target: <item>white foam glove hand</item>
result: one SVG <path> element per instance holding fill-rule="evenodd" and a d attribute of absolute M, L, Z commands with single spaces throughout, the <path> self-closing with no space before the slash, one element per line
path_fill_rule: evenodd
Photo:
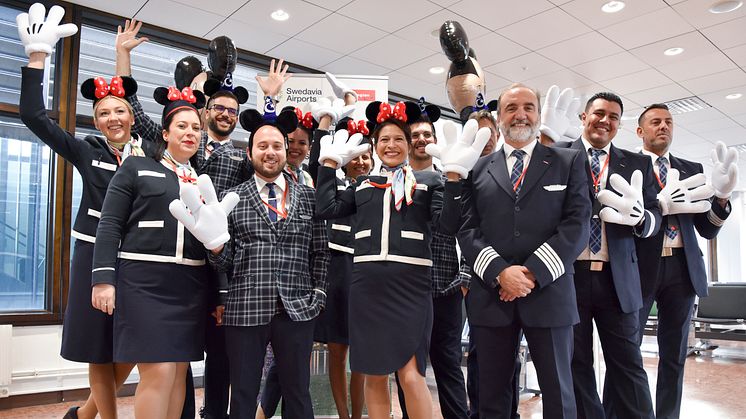
<path fill-rule="evenodd" d="M 40 3 L 34 3 L 30 8 L 28 13 L 22 13 L 16 16 L 16 20 L 20 39 L 25 48 L 26 55 L 29 56 L 35 52 L 42 52 L 47 54 L 51 54 L 54 47 L 59 39 L 70 36 L 76 33 L 78 29 L 74 23 L 59 25 L 64 15 L 64 8 L 55 5 L 51 8 L 45 20 L 46 8 Z"/>
<path fill-rule="evenodd" d="M 331 86 L 336 97 L 340 99 L 344 99 L 346 94 L 350 94 L 354 96 L 356 101 L 358 97 L 356 92 L 348 87 L 347 85 L 337 79 L 332 73 L 326 72 L 325 74 L 327 79 Z"/>
<path fill-rule="evenodd" d="M 311 106 L 311 112 L 314 118 L 318 122 L 320 122 L 323 116 L 331 116 L 331 125 L 335 125 L 340 120 L 351 115 L 355 110 L 355 105 L 345 105 L 343 99 L 334 99 L 322 97 Z"/>
<path fill-rule="evenodd" d="M 573 89 L 567 88 L 560 93 L 558 86 L 552 85 L 548 91 L 541 112 L 541 124 L 540 129 L 541 133 L 549 137 L 556 142 L 563 140 L 566 141 L 574 141 L 580 136 L 581 132 L 580 122 L 578 118 L 578 112 L 580 108 L 580 98 L 573 97 L 574 93 Z"/>
<path fill-rule="evenodd" d="M 621 176 L 617 174 L 610 175 L 608 181 L 614 191 L 607 189 L 600 191 L 597 196 L 598 202 L 605 206 L 599 213 L 600 218 L 605 222 L 610 223 L 632 226 L 637 226 L 643 220 L 644 214 L 643 191 L 642 193 L 643 176 L 640 170 L 635 170 L 632 175 L 629 183 Z"/>
<path fill-rule="evenodd" d="M 340 169 L 353 159 L 369 150 L 369 144 L 360 144 L 363 138 L 362 133 L 357 133 L 350 136 L 347 130 L 342 129 L 335 132 L 334 137 L 326 135 L 320 139 L 320 150 L 319 163 L 323 165 L 325 160 L 329 159 L 335 161 Z"/>
<path fill-rule="evenodd" d="M 709 199 L 714 193 L 712 186 L 706 184 L 706 176 L 700 173 L 680 181 L 680 172 L 676 169 L 670 169 L 667 176 L 666 185 L 657 196 L 662 215 L 672 215 L 686 213 L 690 214 L 708 212 L 711 207 L 711 203 Z"/>
<path fill-rule="evenodd" d="M 197 184 L 185 183 L 180 183 L 180 199 L 173 200 L 169 206 L 170 213 L 180 222 L 209 250 L 215 249 L 230 240 L 227 217 L 239 201 L 239 196 L 232 192 L 226 194 L 222 201 L 218 200 L 212 181 L 208 175 L 203 174 L 198 177 Z"/>
<path fill-rule="evenodd" d="M 443 126 L 443 142 L 428 144 L 425 149 L 428 154 L 439 159 L 443 167 L 443 171 L 447 173 L 451 172 L 459 174 L 463 180 L 467 178 L 469 172 L 477 162 L 491 134 L 489 128 L 479 128 L 476 120 L 470 119 L 464 126 L 460 137 L 458 137 L 457 130 L 457 125 L 451 121 L 446 121 Z"/>
<path fill-rule="evenodd" d="M 729 199 L 738 182 L 738 153 L 736 149 L 732 148 L 728 149 L 723 142 L 718 141 L 715 148 L 711 153 L 711 159 L 714 165 L 712 173 L 711 183 L 714 190 L 714 194 L 717 198 L 724 199 Z"/>

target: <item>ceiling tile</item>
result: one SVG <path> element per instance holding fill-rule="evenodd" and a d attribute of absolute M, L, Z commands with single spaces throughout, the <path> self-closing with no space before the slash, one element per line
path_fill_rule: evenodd
<path fill-rule="evenodd" d="M 438 5 L 443 7 L 447 7 L 459 2 L 461 0 L 428 0 L 431 2 Z"/>
<path fill-rule="evenodd" d="M 676 119 L 677 115 L 674 120 L 673 141 L 672 145 L 673 147 L 700 143 L 704 141 L 701 137 L 680 126 L 677 125 Z M 709 144 L 706 145 L 709 147 Z"/>
<path fill-rule="evenodd" d="M 419 60 L 433 54 L 431 50 L 407 48 L 408 42 L 394 35 L 390 35 L 349 54 L 355 57 L 367 61 L 375 63 L 380 66 L 391 69 L 395 69 L 403 67 Z"/>
<path fill-rule="evenodd" d="M 695 127 L 699 124 L 710 121 L 724 119 L 727 117 L 721 112 L 715 108 L 710 107 L 710 108 L 703 109 L 674 116 L 674 122 L 675 126 L 680 126 L 690 131 L 690 127 Z"/>
<path fill-rule="evenodd" d="M 650 66 L 656 66 L 683 63 L 694 58 L 713 53 L 719 51 L 716 47 L 698 31 L 693 31 L 688 33 L 650 44 L 629 51 Z M 667 50 L 674 47 L 684 48 L 684 52 L 678 55 L 672 56 L 668 56 L 663 53 Z"/>
<path fill-rule="evenodd" d="M 737 68 L 735 64 L 724 54 L 720 51 L 698 57 L 675 64 L 670 64 L 656 67 L 659 71 L 676 81 L 680 81 L 709 75 Z"/>
<path fill-rule="evenodd" d="M 288 36 L 293 36 L 327 16 L 331 13 L 330 11 L 306 2 L 299 0 L 251 0 L 233 14 L 231 18 L 245 23 L 252 26 L 257 29 L 266 30 Z M 290 15 L 289 19 L 283 22 L 276 21 L 271 18 L 269 14 L 278 9 L 282 9 Z"/>
<path fill-rule="evenodd" d="M 147 2 L 134 17 L 143 22 L 195 36 L 203 37 L 213 28 L 223 21 L 225 17 L 212 13 L 194 8 L 186 7 L 184 5 L 168 0 L 161 0 L 157 2 Z M 193 25 L 188 22 L 200 21 L 200 25 Z"/>
<path fill-rule="evenodd" d="M 524 81 L 527 86 L 538 89 L 543 96 L 552 85 L 558 85 L 561 89 L 568 88 L 575 88 L 592 84 L 591 81 L 571 71 L 571 70 L 564 69 L 562 70 Z"/>
<path fill-rule="evenodd" d="M 470 38 L 470 46 L 475 52 L 478 61 L 483 68 L 504 60 L 528 53 L 529 50 L 504 37 L 493 32 L 490 32 L 485 35 L 474 39 Z"/>
<path fill-rule="evenodd" d="M 740 114 L 732 116 L 733 119 L 742 126 L 746 127 L 746 113 L 742 114 Z"/>
<path fill-rule="evenodd" d="M 735 127 L 718 130 L 709 131 L 707 134 L 703 134 L 702 137 L 708 141 L 714 143 L 721 141 L 728 146 L 744 144 L 746 143 L 746 128 L 739 126 Z"/>
<path fill-rule="evenodd" d="M 601 10 L 601 6 L 605 3 L 596 1 L 592 2 L 587 0 L 575 0 L 561 6 L 561 8 L 584 22 L 589 26 L 595 29 L 606 27 L 667 7 L 664 1 L 660 0 L 625 0 L 625 8 L 616 13 L 606 13 Z"/>
<path fill-rule="evenodd" d="M 671 150 L 674 155 L 682 155 L 687 156 L 694 161 L 705 164 L 704 163 L 710 160 L 703 157 L 708 156 L 714 146 L 714 142 L 711 142 L 704 138 L 702 138 L 701 142 L 697 143 L 681 144 L 676 144 L 675 138 Z M 707 173 L 707 169 L 705 169 L 705 173 Z"/>
<path fill-rule="evenodd" d="M 375 28 L 338 14 L 331 14 L 294 37 L 297 39 L 323 47 L 340 53 L 344 55 L 349 53 L 363 46 L 373 42 L 387 35 L 387 33 Z M 355 28 L 354 30 L 345 32 L 343 36 L 340 36 L 340 28 Z"/>
<path fill-rule="evenodd" d="M 407 0 L 405 8 L 401 0 L 379 0 L 375 1 L 363 0 L 355 0 L 355 1 L 343 7 L 336 12 L 357 20 L 366 22 L 371 25 L 388 32 L 394 32 L 414 22 L 432 14 L 442 8 L 426 0 Z"/>
<path fill-rule="evenodd" d="M 142 7 L 148 0 L 115 1 L 105 2 L 98 0 L 70 0 L 68 2 L 107 12 L 112 14 L 129 18 L 133 17 Z"/>
<path fill-rule="evenodd" d="M 573 38 L 592 30 L 582 22 L 576 19 L 561 9 L 556 7 L 501 29 L 496 32 L 530 49 L 534 50 L 562 41 Z M 527 28 L 542 28 L 539 30 L 530 30 Z"/>
<path fill-rule="evenodd" d="M 176 2 L 187 6 L 216 14 L 225 17 L 229 16 L 246 3 L 246 0 L 222 0 L 219 2 L 207 2 L 203 0 L 177 0 Z"/>
<path fill-rule="evenodd" d="M 630 49 L 658 41 L 692 31 L 692 26 L 684 20 L 670 8 L 665 8 L 601 29 L 601 33 L 626 49 Z"/>
<path fill-rule="evenodd" d="M 543 0 L 525 0 L 520 3 L 520 7 L 517 7 L 513 4 L 507 4 L 503 1 L 482 1 L 464 0 L 448 8 L 469 19 L 493 30 L 510 25 L 514 23 L 555 7 L 554 5 L 547 1 Z"/>
<path fill-rule="evenodd" d="M 715 1 L 689 0 L 677 4 L 673 6 L 674 10 L 686 19 L 689 23 L 698 28 L 702 28 L 711 26 L 731 20 L 740 17 L 746 16 L 746 8 L 742 7 L 732 12 L 727 13 L 715 14 L 708 11 L 709 8 Z"/>
<path fill-rule="evenodd" d="M 613 55 L 577 65 L 571 68 L 576 72 L 592 80 L 602 80 L 619 77 L 644 70 L 649 68 L 649 66 L 628 52 L 622 52 Z"/>
<path fill-rule="evenodd" d="M 365 61 L 354 58 L 350 56 L 345 56 L 337 60 L 322 67 L 321 70 L 327 71 L 336 74 L 351 74 L 384 75 L 390 72 L 390 70 Z"/>
<path fill-rule="evenodd" d="M 689 131 L 701 136 L 709 141 L 710 141 L 706 135 L 709 132 L 740 127 L 737 123 L 730 118 L 721 118 L 719 119 L 712 119 L 704 121 L 694 124 L 690 124 L 685 128 Z"/>
<path fill-rule="evenodd" d="M 518 57 L 492 65 L 486 68 L 488 71 L 512 82 L 517 82 L 526 80 L 560 70 L 562 66 L 536 53 L 531 53 L 522 55 Z"/>
<path fill-rule="evenodd" d="M 238 48 L 263 54 L 285 41 L 288 37 L 266 30 L 259 29 L 245 23 L 237 21 L 228 18 L 204 37 L 210 39 L 215 37 L 225 35 L 232 39 Z"/>
<path fill-rule="evenodd" d="M 420 79 L 424 80 L 432 84 L 437 84 L 445 87 L 447 73 L 437 74 L 433 74 L 429 72 L 430 68 L 439 66 L 447 69 L 450 63 L 443 53 L 434 53 L 433 54 L 401 68 L 397 70 L 398 72 Z"/>
<path fill-rule="evenodd" d="M 670 84 L 672 81 L 668 78 L 654 69 L 649 69 L 639 72 L 630 74 L 620 77 L 601 81 L 601 83 L 609 89 L 619 94 L 623 95 L 634 92 L 641 91 L 659 86 Z"/>
<path fill-rule="evenodd" d="M 633 101 L 642 105 L 643 106 L 647 106 L 653 103 L 660 103 L 692 96 L 691 92 L 677 84 L 674 83 L 670 84 L 648 89 L 641 91 L 627 94 L 626 96 Z"/>
<path fill-rule="evenodd" d="M 449 10 L 442 10 L 420 20 L 411 23 L 396 31 L 395 35 L 407 40 L 412 43 L 423 46 L 437 52 L 442 52 L 439 39 L 439 31 L 444 22 L 451 20 L 459 22 L 463 27 L 467 35 L 471 45 L 473 40 L 490 32 L 488 29 L 469 20 Z"/>
<path fill-rule="evenodd" d="M 305 1 L 329 10 L 337 10 L 342 7 L 352 2 L 354 0 L 303 0 Z"/>
<path fill-rule="evenodd" d="M 497 98 L 501 92 L 513 83 L 508 80 L 488 72 L 486 76 L 486 97 L 487 101 Z"/>
<path fill-rule="evenodd" d="M 417 98 L 424 96 L 430 101 L 430 97 L 434 98 L 438 97 L 438 91 L 443 90 L 443 86 L 436 86 L 426 81 L 397 72 L 392 72 L 388 74 L 389 78 L 389 90 L 409 96 L 413 98 Z"/>
<path fill-rule="evenodd" d="M 583 35 L 561 42 L 554 44 L 539 50 L 537 52 L 548 58 L 560 64 L 568 67 L 579 64 L 592 61 L 596 59 L 623 52 L 621 48 L 601 35 L 597 32 L 590 32 Z"/>
<path fill-rule="evenodd" d="M 726 115 L 734 115 L 746 113 L 746 85 L 743 85 L 734 87 L 700 95 L 703 100 L 718 109 Z M 726 99 L 725 96 L 732 93 L 740 93 L 743 95 L 740 99 L 732 100 Z"/>
<path fill-rule="evenodd" d="M 283 58 L 291 62 L 313 68 L 319 68 L 340 58 L 342 55 L 336 52 L 323 48 L 295 39 L 290 39 L 267 52 L 267 55 L 274 57 Z"/>
<path fill-rule="evenodd" d="M 722 51 L 731 59 L 737 64 L 743 68 L 746 68 L 746 44 L 738 46 Z"/>
<path fill-rule="evenodd" d="M 710 40 L 718 46 L 721 50 L 741 45 L 746 43 L 746 38 L 744 35 L 744 28 L 746 28 L 746 17 L 742 17 L 730 21 L 706 28 L 702 29 L 702 33 Z"/>

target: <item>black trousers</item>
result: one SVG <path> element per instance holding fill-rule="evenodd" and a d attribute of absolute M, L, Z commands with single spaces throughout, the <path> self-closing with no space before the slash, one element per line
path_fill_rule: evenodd
<path fill-rule="evenodd" d="M 572 359 L 572 374 L 578 411 L 578 418 L 606 418 L 606 413 L 598 395 L 593 362 L 593 321 L 595 320 L 604 355 L 607 370 L 606 375 L 608 388 L 605 392 L 604 405 L 613 407 L 621 419 L 654 418 L 651 396 L 638 342 L 639 326 L 639 316 L 637 311 L 625 313 L 621 310 L 616 293 L 609 264 L 605 263 L 602 271 L 591 271 L 583 264 L 575 263 L 575 283 L 580 321 L 574 328 L 574 351 Z"/>
<path fill-rule="evenodd" d="M 261 397 L 261 405 L 266 418 L 273 417 L 282 398 L 282 391 L 279 380 L 279 376 L 276 362 L 274 358 L 273 358 L 266 375 L 264 388 Z M 285 417 L 284 413 L 281 417 Z"/>
<path fill-rule="evenodd" d="M 207 314 L 205 352 L 206 352 L 204 378 L 204 404 L 203 417 L 207 419 L 223 419 L 227 417 L 229 398 L 229 391 L 230 381 L 228 356 L 226 346 L 225 327 L 216 325 L 215 319 L 211 314 Z"/>
<path fill-rule="evenodd" d="M 638 343 L 642 342 L 642 332 L 647 321 L 653 303 L 657 302 L 658 323 L 657 330 L 657 337 L 659 353 L 659 360 L 657 373 L 656 410 L 656 419 L 679 419 L 683 389 L 684 369 L 687 351 L 688 334 L 696 295 L 691 282 L 683 249 L 674 249 L 673 256 L 662 258 L 657 285 L 653 294 L 643 299 L 643 307 L 639 312 L 640 328 Z"/>
<path fill-rule="evenodd" d="M 285 407 L 286 417 L 302 419 L 313 419 L 313 411 L 309 388 L 310 382 L 310 373 L 309 360 L 313 343 L 314 320 L 299 322 L 291 321 L 286 313 L 280 313 L 275 316 L 268 325 L 246 327 L 226 326 L 226 339 L 230 366 L 230 376 L 232 391 L 230 406 L 231 419 L 254 419 L 256 412 L 256 402 L 260 387 L 263 364 L 267 344 L 271 341 L 278 370 L 278 375 Z"/>
<path fill-rule="evenodd" d="M 478 352 L 477 360 L 479 372 L 478 384 L 479 402 L 479 417 L 483 419 L 508 419 L 512 418 L 515 389 L 515 367 L 520 340 L 521 324 L 517 318 L 511 325 L 500 327 L 471 326 L 471 330 Z M 576 418 L 576 409 L 570 365 L 573 351 L 573 337 L 572 326 L 545 328 L 527 327 L 523 328 L 537 373 L 540 388 L 542 392 L 543 417 L 547 419 L 556 418 Z"/>
<path fill-rule="evenodd" d="M 458 290 L 454 294 L 433 298 L 433 309 L 434 313 L 429 352 L 430 361 L 435 377 L 441 411 L 444 419 L 468 419 L 465 382 L 461 366 L 462 353 L 461 348 L 461 334 L 463 323 L 462 312 L 463 294 Z M 404 419 L 408 418 L 403 391 L 396 376 L 399 400 Z"/>
<path fill-rule="evenodd" d="M 478 379 L 477 352 L 476 346 L 470 332 L 469 339 L 469 355 L 467 358 L 467 393 L 469 402 L 468 419 L 479 419 Z M 512 386 L 514 389 L 512 400 L 512 419 L 520 419 L 520 415 L 518 412 L 521 391 L 520 386 L 521 360 L 519 356 L 516 357 L 515 369 Z M 520 342 L 522 338 L 522 331 L 518 341 Z"/>

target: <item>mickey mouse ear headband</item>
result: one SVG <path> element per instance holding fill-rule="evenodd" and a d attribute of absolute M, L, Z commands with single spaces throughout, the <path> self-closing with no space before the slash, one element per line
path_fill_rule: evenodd
<path fill-rule="evenodd" d="M 295 113 L 298 120 L 298 127 L 306 131 L 311 136 L 314 130 L 318 128 L 318 123 L 313 117 L 311 112 L 304 112 L 301 108 L 290 106 L 285 106 L 281 111 L 281 113 L 290 111 Z"/>
<path fill-rule="evenodd" d="M 227 91 L 234 94 L 239 104 L 243 104 L 246 103 L 249 97 L 249 92 L 244 87 L 238 86 L 234 86 L 232 73 L 228 71 L 222 81 L 214 78 L 210 78 L 204 82 L 204 88 L 205 95 L 209 97 L 214 95 L 217 91 Z"/>
<path fill-rule="evenodd" d="M 487 110 L 491 112 L 496 111 L 498 103 L 497 100 L 492 100 L 486 103 L 484 98 L 481 92 L 476 94 L 475 106 L 468 106 L 462 109 L 460 114 L 460 118 L 462 122 L 466 122 L 469 118 L 472 113 L 477 112 L 484 110 Z"/>
<path fill-rule="evenodd" d="M 375 130 L 376 126 L 388 120 L 397 120 L 407 124 L 408 118 L 406 111 L 406 106 L 404 102 L 398 102 L 392 107 L 388 102 L 373 101 L 366 108 L 366 117 L 373 126 L 371 131 Z"/>
<path fill-rule="evenodd" d="M 109 83 L 102 77 L 98 77 L 85 80 L 81 86 L 81 93 L 85 98 L 93 101 L 94 105 L 100 100 L 110 95 L 124 99 L 129 96 L 136 94 L 138 86 L 135 80 L 127 76 L 114 76 Z"/>
<path fill-rule="evenodd" d="M 264 115 L 255 109 L 249 109 L 242 111 L 239 117 L 239 121 L 243 129 L 250 132 L 248 147 L 251 151 L 254 136 L 260 127 L 267 125 L 275 126 L 283 135 L 287 142 L 287 135 L 293 131 L 298 127 L 298 118 L 294 110 L 283 110 L 279 115 L 276 113 L 274 105 L 271 98 L 265 97 Z"/>
<path fill-rule="evenodd" d="M 184 87 L 181 91 L 172 85 L 170 88 L 160 87 L 156 88 L 153 95 L 156 102 L 164 106 L 162 117 L 162 121 L 166 120 L 168 116 L 179 110 L 186 109 L 192 109 L 196 112 L 205 106 L 205 97 L 203 93 L 199 91 L 194 91 L 189 87 Z"/>
<path fill-rule="evenodd" d="M 360 120 L 356 121 L 349 117 L 345 117 L 338 122 L 335 127 L 335 131 L 338 131 L 344 129 L 348 131 L 349 135 L 352 135 L 356 133 L 361 133 L 363 137 L 368 138 L 372 132 L 376 125 L 372 121 Z"/>
<path fill-rule="evenodd" d="M 441 115 L 440 107 L 430 104 L 426 104 L 424 96 L 422 97 L 416 102 L 409 101 L 405 102 L 407 118 L 407 123 L 412 124 L 422 122 L 428 122 L 433 123 L 439 119 Z"/>

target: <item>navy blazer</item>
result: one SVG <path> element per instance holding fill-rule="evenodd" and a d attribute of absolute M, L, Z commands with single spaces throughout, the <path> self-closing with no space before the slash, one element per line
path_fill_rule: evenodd
<path fill-rule="evenodd" d="M 679 230 L 683 241 L 689 276 L 696 294 L 701 297 L 707 296 L 707 277 L 703 257 L 697 241 L 695 230 L 705 239 L 714 239 L 730 213 L 730 202 L 724 210 L 717 202 L 713 202 L 711 210 L 705 213 L 668 215 L 663 217 L 662 226 L 657 234 L 645 239 L 638 239 L 637 248 L 642 291 L 642 295 L 646 297 L 651 295 L 655 290 L 658 280 L 662 249 L 669 217 L 677 217 Z M 689 161 L 670 155 L 671 168 L 679 170 L 681 180 L 703 172 L 702 164 Z M 656 193 L 662 189 L 656 181 L 654 185 Z M 649 159 L 648 155 L 643 155 Z"/>
<path fill-rule="evenodd" d="M 638 266 L 638 256 L 636 251 L 635 238 L 646 238 L 658 233 L 661 223 L 661 215 L 657 199 L 657 192 L 654 187 L 655 179 L 650 158 L 640 154 L 618 148 L 611 144 L 609 155 L 608 177 L 616 173 L 629 182 L 632 174 L 636 170 L 640 170 L 643 175 L 644 220 L 642 226 L 634 227 L 610 223 L 604 223 L 609 260 L 615 289 L 622 311 L 628 313 L 638 310 L 642 307 L 642 295 L 640 287 L 640 278 Z M 580 151 L 585 161 L 585 169 L 589 198 L 594 199 L 594 192 L 587 152 L 581 138 L 570 144 L 570 148 Z M 607 179 L 606 189 L 614 191 Z"/>
<path fill-rule="evenodd" d="M 574 150 L 549 148 L 537 143 L 531 157 L 520 192 L 516 198 L 506 166 L 506 158 L 503 148 L 480 159 L 464 183 L 460 201 L 457 192 L 448 191 L 459 186 L 454 182 L 446 182 L 446 197 L 457 196 L 445 200 L 444 214 L 453 214 L 449 207 L 463 205 L 463 224 L 457 236 L 462 252 L 474 272 L 474 278 L 467 296 L 469 321 L 472 325 L 492 327 L 505 326 L 520 318 L 522 326 L 532 327 L 556 327 L 573 325 L 579 321 L 573 277 L 573 263 L 588 242 L 591 205 L 586 189 L 583 157 Z M 526 297 L 507 302 L 499 300 L 497 275 L 510 265 L 525 265 L 536 277 L 536 288 Z M 458 228 L 459 220 L 441 220 L 441 224 Z"/>

